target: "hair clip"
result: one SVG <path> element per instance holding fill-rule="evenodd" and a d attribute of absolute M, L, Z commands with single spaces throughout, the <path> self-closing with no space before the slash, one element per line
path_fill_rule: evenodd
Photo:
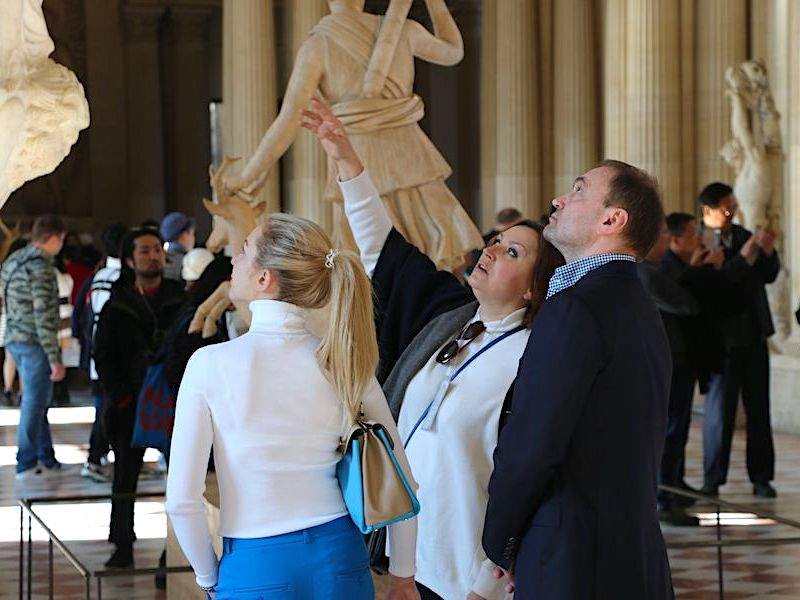
<path fill-rule="evenodd" d="M 334 249 L 330 249 L 326 256 L 325 263 L 325 267 L 331 270 L 334 266 L 334 259 L 339 255 L 339 251 Z"/>

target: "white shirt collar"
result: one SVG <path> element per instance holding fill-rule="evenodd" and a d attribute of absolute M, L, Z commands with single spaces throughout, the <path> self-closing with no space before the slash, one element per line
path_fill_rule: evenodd
<path fill-rule="evenodd" d="M 252 314 L 250 332 L 275 332 L 296 333 L 307 332 L 305 310 L 290 303 L 268 299 L 259 299 L 251 302 L 249 306 Z"/>
<path fill-rule="evenodd" d="M 509 330 L 521 324 L 528 309 L 526 306 L 511 313 L 502 319 L 489 322 L 484 321 L 487 333 L 504 332 Z M 479 307 L 472 321 L 473 322 L 481 320 L 481 312 Z"/>

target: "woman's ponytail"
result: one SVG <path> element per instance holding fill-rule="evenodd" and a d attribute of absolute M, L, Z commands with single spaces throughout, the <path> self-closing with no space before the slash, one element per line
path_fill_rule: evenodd
<path fill-rule="evenodd" d="M 335 388 L 344 405 L 348 426 L 357 418 L 362 397 L 377 368 L 378 353 L 373 311 L 371 284 L 357 255 L 353 252 L 333 250 L 329 238 L 319 225 L 303 218 L 287 214 L 277 213 L 270 215 L 257 242 L 256 261 L 261 267 L 273 271 L 278 279 L 279 299 L 309 309 L 329 308 L 329 326 L 318 347 L 317 357 L 324 374 Z"/>
<path fill-rule="evenodd" d="M 327 265 L 330 265 L 331 289 L 329 308 L 330 317 L 328 331 L 322 340 L 317 353 L 321 366 L 343 401 L 350 425 L 358 417 L 361 399 L 370 381 L 374 376 L 378 361 L 378 354 L 372 304 L 371 285 L 357 255 L 348 251 L 330 251 L 326 256 Z"/>

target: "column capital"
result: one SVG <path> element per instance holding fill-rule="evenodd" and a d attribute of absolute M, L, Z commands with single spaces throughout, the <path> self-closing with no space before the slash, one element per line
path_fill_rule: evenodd
<path fill-rule="evenodd" d="M 157 40 L 158 33 L 161 26 L 164 14 L 164 8 L 159 6 L 124 6 L 122 10 L 122 22 L 124 35 L 126 42 L 130 43 L 153 42 Z"/>

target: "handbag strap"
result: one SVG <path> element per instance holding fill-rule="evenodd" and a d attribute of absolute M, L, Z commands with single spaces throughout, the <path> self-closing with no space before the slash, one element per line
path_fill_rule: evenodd
<path fill-rule="evenodd" d="M 466 368 L 470 364 L 475 360 L 483 353 L 506 338 L 526 328 L 520 325 L 502 334 L 503 335 L 491 341 L 479 349 L 456 370 L 449 378 L 448 383 L 452 383 Z M 404 444 L 405 449 L 415 433 L 430 411 L 435 401 L 435 397 L 425 409 L 413 427 Z"/>

